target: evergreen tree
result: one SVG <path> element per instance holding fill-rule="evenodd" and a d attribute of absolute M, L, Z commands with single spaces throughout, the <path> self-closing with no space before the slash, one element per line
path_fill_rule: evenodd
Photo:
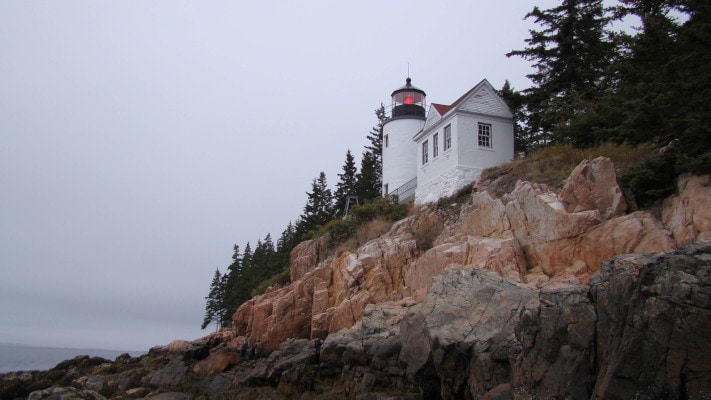
<path fill-rule="evenodd" d="M 674 150 L 678 155 L 677 167 L 680 173 L 689 170 L 700 172 L 711 168 L 710 143 L 708 139 L 711 135 L 711 112 L 709 99 L 711 95 L 711 56 L 708 50 L 711 46 L 711 5 L 708 1 L 688 0 L 623 0 L 622 15 L 638 17 L 641 23 L 638 34 L 626 38 L 626 55 L 618 65 L 619 77 L 619 89 L 609 101 L 618 111 L 617 119 L 613 120 L 611 130 L 618 141 L 627 141 L 632 143 L 653 142 L 662 147 L 674 142 Z M 687 18 L 682 24 L 672 16 L 682 14 Z"/>
<path fill-rule="evenodd" d="M 360 173 L 357 175 L 356 190 L 360 202 L 364 203 L 380 196 L 382 189 L 382 154 L 383 132 L 383 126 L 387 120 L 384 106 L 381 102 L 381 106 L 374 111 L 378 122 L 371 130 L 367 136 L 369 143 L 365 148 L 361 161 Z"/>
<path fill-rule="evenodd" d="M 308 199 L 304 208 L 304 212 L 301 218 L 301 222 L 303 225 L 302 230 L 307 232 L 325 224 L 333 219 L 334 214 L 333 205 L 333 196 L 331 190 L 327 187 L 326 177 L 324 172 L 320 172 L 319 177 L 314 179 L 312 183 L 312 191 L 307 193 Z"/>
<path fill-rule="evenodd" d="M 211 283 L 209 293 L 206 299 L 205 315 L 200 329 L 204 329 L 209 325 L 215 321 L 218 330 L 222 326 L 222 322 L 224 317 L 225 311 L 223 307 L 224 289 L 224 280 L 218 268 L 216 270 Z"/>
<path fill-rule="evenodd" d="M 253 281 L 255 285 L 250 289 L 253 289 L 265 280 L 269 279 L 273 275 L 278 272 L 278 268 L 275 264 L 275 251 L 272 239 L 270 234 L 267 234 L 264 241 L 258 240 L 253 253 L 252 258 Z"/>
<path fill-rule="evenodd" d="M 239 298 L 240 286 L 243 282 L 244 277 L 243 274 L 241 258 L 239 246 L 236 243 L 233 247 L 232 261 L 223 277 L 224 283 L 223 307 L 225 310 L 225 317 L 222 322 L 223 326 L 230 324 L 228 319 L 226 322 L 224 319 L 230 317 L 241 303 Z"/>
<path fill-rule="evenodd" d="M 499 96 L 505 101 L 511 110 L 513 115 L 514 147 L 516 152 L 524 152 L 528 151 L 532 144 L 533 140 L 528 134 L 529 132 L 522 127 L 522 122 L 524 119 L 524 107 L 523 103 L 524 101 L 523 94 L 511 87 L 510 82 L 506 80 L 501 90 L 498 91 Z"/>
<path fill-rule="evenodd" d="M 293 249 L 298 243 L 298 238 L 295 224 L 290 221 L 282 233 L 276 244 L 276 262 L 283 267 L 289 266 L 290 261 L 290 254 Z"/>
<path fill-rule="evenodd" d="M 360 170 L 357 175 L 356 190 L 356 194 L 359 198 L 360 203 L 363 204 L 381 196 L 381 185 L 378 179 L 377 160 L 373 154 L 367 151 L 365 151 L 362 156 Z"/>
<path fill-rule="evenodd" d="M 615 91 L 602 101 L 598 118 L 601 122 L 606 121 L 606 139 L 618 142 L 625 141 L 635 143 L 654 141 L 669 114 L 671 105 L 667 93 L 673 79 L 669 70 L 669 62 L 675 46 L 675 38 L 678 27 L 669 16 L 669 7 L 663 4 L 667 0 L 621 0 L 622 6 L 617 9 L 620 16 L 637 16 L 641 23 L 638 34 L 632 36 L 624 33 L 619 36 L 623 47 L 622 56 L 614 66 L 614 72 L 617 78 Z M 609 113 L 604 112 L 607 108 L 612 109 Z"/>
<path fill-rule="evenodd" d="M 228 292 L 226 297 L 229 299 L 228 306 L 226 307 L 226 318 L 230 318 L 239 306 L 251 298 L 251 290 L 255 287 L 258 282 L 255 282 L 254 271 L 252 260 L 252 249 L 248 241 L 240 258 L 238 267 L 233 261 L 232 266 L 235 266 L 234 271 L 230 271 L 228 278 Z M 236 254 L 238 254 L 239 247 L 236 245 Z M 232 276 L 233 272 L 237 275 Z"/>
<path fill-rule="evenodd" d="M 526 76 L 534 83 L 532 87 L 524 91 L 524 100 L 527 135 L 536 144 L 558 141 L 572 142 L 578 145 L 588 145 L 596 140 L 589 133 L 571 129 L 571 121 L 580 116 L 589 113 L 596 99 L 604 92 L 606 73 L 615 52 L 615 45 L 605 30 L 611 19 L 601 0 L 563 0 L 559 6 L 546 10 L 536 7 L 525 16 L 533 19 L 542 29 L 530 31 L 531 37 L 525 40 L 528 45 L 525 49 L 510 51 L 507 56 L 519 56 L 532 62 L 536 71 Z"/>
<path fill-rule="evenodd" d="M 382 186 L 382 161 L 383 139 L 383 127 L 387 119 L 384 106 L 382 103 L 374 112 L 376 116 L 377 123 L 371 130 L 367 136 L 367 138 L 370 144 L 365 146 L 365 150 L 373 156 L 376 173 L 377 188 Z"/>
<path fill-rule="evenodd" d="M 674 132 L 678 150 L 683 156 L 692 159 L 685 161 L 684 169 L 698 173 L 711 173 L 711 108 L 711 3 L 707 0 L 681 0 L 680 10 L 690 16 L 680 29 L 676 48 L 670 63 L 670 71 L 677 71 L 675 84 L 670 87 L 669 97 L 673 100 L 674 111 L 667 122 L 666 132 Z"/>
<path fill-rule="evenodd" d="M 341 214 L 343 213 L 346 204 L 347 196 L 356 195 L 357 171 L 355 161 L 349 149 L 346 154 L 345 162 L 342 168 L 343 173 L 339 174 L 338 173 L 339 181 L 336 185 L 335 198 L 335 212 Z"/>

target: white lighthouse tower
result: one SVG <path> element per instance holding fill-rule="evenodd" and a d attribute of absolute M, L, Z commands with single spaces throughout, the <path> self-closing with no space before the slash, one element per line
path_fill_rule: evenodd
<path fill-rule="evenodd" d="M 417 145 L 413 138 L 416 134 L 422 130 L 426 120 L 425 104 L 426 96 L 424 91 L 412 85 L 409 76 L 405 85 L 392 92 L 392 105 L 391 116 L 385 123 L 383 127 L 382 173 L 383 195 L 396 194 L 402 202 L 414 195 L 417 184 Z"/>

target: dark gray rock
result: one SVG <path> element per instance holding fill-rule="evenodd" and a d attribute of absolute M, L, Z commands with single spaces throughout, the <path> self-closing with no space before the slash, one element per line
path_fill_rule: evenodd
<path fill-rule="evenodd" d="M 207 341 L 195 341 L 189 350 L 178 355 L 156 350 L 140 359 L 122 358 L 116 362 L 82 357 L 64 362 L 51 370 L 0 375 L 0 400 L 19 398 L 69 400 L 84 398 L 92 400 L 134 398 L 167 390 L 177 391 L 153 396 L 157 400 L 185 400 L 191 397 L 252 400 L 293 398 L 382 400 L 447 399 L 527 399 L 531 398 L 592 399 L 709 399 L 711 390 L 711 278 L 711 243 L 698 243 L 675 252 L 621 256 L 605 263 L 599 275 L 592 277 L 589 285 L 558 282 L 538 290 L 507 280 L 488 270 L 449 270 L 434 279 L 430 292 L 419 304 L 409 307 L 388 303 L 366 306 L 361 322 L 323 340 L 289 340 L 267 357 L 244 360 L 213 376 L 201 377 L 190 371 L 197 361 L 218 350 Z"/>
<path fill-rule="evenodd" d="M 600 276 L 593 284 L 591 290 L 598 318 L 596 343 L 599 368 L 594 388 L 594 398 L 607 399 L 640 398 L 666 398 L 671 399 L 708 398 L 711 388 L 711 279 L 711 243 L 698 243 L 672 253 L 641 254 L 621 256 L 603 264 Z"/>
<path fill-rule="evenodd" d="M 191 395 L 187 393 L 177 392 L 166 392 L 155 395 L 150 396 L 145 399 L 150 400 L 188 400 L 193 399 Z"/>
<path fill-rule="evenodd" d="M 183 356 L 183 360 L 187 362 L 199 361 L 204 359 L 208 357 L 210 353 L 210 342 L 206 339 L 198 340 L 191 342 L 189 347 L 186 350 Z"/>
<path fill-rule="evenodd" d="M 513 363 L 513 383 L 528 387 L 530 391 L 546 396 L 562 398 L 589 399 L 594 378 L 594 346 L 596 317 L 594 307 L 590 302 L 587 285 L 568 285 L 539 291 L 538 301 L 529 304 L 528 308 L 522 309 L 516 330 L 519 348 L 515 348 L 517 355 Z"/>
<path fill-rule="evenodd" d="M 701 398 L 711 391 L 711 287 L 711 244 L 698 243 L 673 253 L 643 254 L 619 257 L 605 264 L 600 275 L 593 278 L 591 285 L 561 283 L 539 290 L 523 287 L 485 270 L 453 270 L 436 277 L 425 300 L 402 317 L 391 321 L 398 329 L 387 328 L 377 309 L 364 314 L 362 324 L 328 337 L 321 349 L 321 361 L 342 369 L 341 381 L 355 381 L 354 390 L 360 392 L 401 385 L 398 374 L 406 377 L 405 389 L 418 391 L 425 398 L 507 398 L 517 393 L 536 398 L 590 399 L 595 398 Z"/>
<path fill-rule="evenodd" d="M 94 391 L 82 389 L 78 389 L 71 387 L 51 387 L 46 389 L 32 392 L 28 397 L 28 400 L 105 400 L 105 397 Z"/>
<path fill-rule="evenodd" d="M 288 339 L 282 345 L 279 350 L 273 352 L 267 358 L 256 360 L 251 364 L 251 368 L 247 374 L 242 374 L 236 379 L 240 383 L 263 385 L 270 385 L 275 386 L 280 380 L 282 373 L 291 370 L 300 366 L 315 365 L 318 363 L 318 358 L 321 341 L 318 339 L 311 340 L 301 339 Z M 301 370 L 297 370 L 291 371 L 291 375 L 297 373 Z"/>
<path fill-rule="evenodd" d="M 170 360 L 166 366 L 154 372 L 148 382 L 152 385 L 160 387 L 170 387 L 179 384 L 186 374 L 188 370 L 188 367 L 180 355 Z"/>

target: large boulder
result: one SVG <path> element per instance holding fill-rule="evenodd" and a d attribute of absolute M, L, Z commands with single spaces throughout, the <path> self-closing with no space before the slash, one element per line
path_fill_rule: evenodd
<path fill-rule="evenodd" d="M 702 240 L 711 239 L 711 175 L 697 176 L 683 175 L 678 180 L 678 194 L 672 196 L 664 201 L 662 220 L 664 224 L 671 232 L 674 238 L 676 245 L 680 247 L 689 244 L 696 240 Z"/>
<path fill-rule="evenodd" d="M 617 183 L 616 178 L 615 167 L 610 159 L 606 157 L 598 157 L 591 161 L 583 160 L 572 172 L 560 193 L 560 199 L 565 210 L 570 213 L 592 210 L 599 210 L 602 219 L 606 220 L 623 214 L 628 208 L 621 189 Z"/>
<path fill-rule="evenodd" d="M 533 393 L 565 396 L 573 392 L 573 398 L 588 398 L 593 376 L 594 312 L 587 295 L 587 287 L 583 285 L 568 285 L 543 291 L 526 288 L 491 271 L 475 270 L 450 270 L 435 278 L 430 292 L 416 312 L 405 316 L 401 325 L 402 352 L 399 360 L 405 364 L 408 380 L 415 382 L 423 380 L 434 371 L 440 383 L 439 396 L 444 399 L 478 398 L 492 391 L 501 391 L 504 385 L 512 383 Z"/>
<path fill-rule="evenodd" d="M 659 398 L 682 399 L 706 398 L 711 391 L 711 309 L 711 242 L 701 242 L 671 253 L 641 254 L 620 256 L 604 264 L 600 275 L 593 280 L 591 290 L 598 319 L 596 334 L 597 362 L 599 369 L 594 388 L 595 399 Z"/>

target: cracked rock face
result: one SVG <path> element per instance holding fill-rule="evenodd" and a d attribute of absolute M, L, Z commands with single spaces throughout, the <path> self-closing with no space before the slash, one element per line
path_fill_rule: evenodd
<path fill-rule="evenodd" d="M 450 211 L 431 207 L 394 224 L 390 231 L 352 251 L 329 257 L 324 238 L 299 244 L 291 254 L 292 282 L 247 301 L 233 314 L 234 327 L 195 341 L 176 341 L 139 359 L 108 360 L 78 359 L 59 364 L 54 371 L 0 375 L 0 398 L 26 397 L 34 391 L 37 398 L 71 397 L 80 392 L 110 398 L 176 398 L 206 396 L 210 398 L 293 398 L 294 393 L 311 393 L 301 399 L 504 399 L 555 398 L 578 399 L 706 399 L 711 391 L 711 199 L 708 177 L 685 177 L 679 181 L 679 193 L 664 202 L 661 222 L 650 212 L 638 211 L 626 214 L 610 161 L 602 158 L 580 164 L 560 194 L 538 183 L 519 182 L 513 191 L 496 199 L 485 191 L 472 193 L 470 202 Z M 418 244 L 417 229 L 432 221 L 447 221 L 441 233 L 424 248 Z"/>
<path fill-rule="evenodd" d="M 669 229 L 648 212 L 639 211 L 623 215 L 626 208 L 610 159 L 602 157 L 581 163 L 573 172 L 561 192 L 557 193 L 546 186 L 520 181 L 512 192 L 500 198 L 494 198 L 486 191 L 474 192 L 470 201 L 433 242 L 433 247 L 425 251 L 418 248 L 416 230 L 424 224 L 441 219 L 436 208 L 430 208 L 395 224 L 389 232 L 364 244 L 353 252 L 344 252 L 339 257 L 327 256 L 326 238 L 300 243 L 291 253 L 291 285 L 274 288 L 242 305 L 233 316 L 234 330 L 250 346 L 257 348 L 260 354 L 269 354 L 288 338 L 320 339 L 354 325 L 360 320 L 367 305 L 406 299 L 421 300 L 431 287 L 434 277 L 449 269 L 486 269 L 512 280 L 536 288 L 568 282 L 587 283 L 589 277 L 599 272 L 601 262 L 620 254 L 672 250 L 678 241 L 691 237 L 703 237 L 705 229 L 711 229 L 710 215 L 684 206 L 705 201 L 696 199 L 706 186 L 694 180 L 684 186 L 690 190 L 668 205 L 677 212 L 666 212 Z"/>
<path fill-rule="evenodd" d="M 551 290 L 529 289 L 487 270 L 446 271 L 435 279 L 431 291 L 417 312 L 405 317 L 401 326 L 403 345 L 401 359 L 407 366 L 407 377 L 415 382 L 429 369 L 434 370 L 441 383 L 441 396 L 446 399 L 477 398 L 502 385 L 511 384 L 515 386 L 535 388 L 536 393 L 565 397 L 573 393 L 575 398 L 588 398 L 592 379 L 592 362 L 595 315 L 588 298 L 588 287 L 584 285 L 569 285 Z"/>
<path fill-rule="evenodd" d="M 705 398 L 711 390 L 711 309 L 711 242 L 707 241 L 686 247 L 679 251 L 672 253 L 629 255 L 616 258 L 604 264 L 600 275 L 592 284 L 591 291 L 599 321 L 597 325 L 597 361 L 600 367 L 595 384 L 595 398 L 631 398 L 640 394 L 644 398 Z"/>
<path fill-rule="evenodd" d="M 627 399 L 637 398 L 702 399 L 711 391 L 711 263 L 711 242 L 701 242 L 675 252 L 620 256 L 604 264 L 601 274 L 589 284 L 563 284 L 537 289 L 525 286 L 486 270 L 450 270 L 436 277 L 426 298 L 417 305 L 393 313 L 393 305 L 369 306 L 361 324 L 326 339 L 321 352 L 321 361 L 351 371 L 354 366 L 380 377 L 381 389 L 398 384 L 417 392 L 424 398 L 454 399 L 469 398 L 522 398 Z M 375 363 L 366 349 L 378 347 L 378 342 L 390 350 Z M 399 365 L 395 370 L 386 366 Z"/>

